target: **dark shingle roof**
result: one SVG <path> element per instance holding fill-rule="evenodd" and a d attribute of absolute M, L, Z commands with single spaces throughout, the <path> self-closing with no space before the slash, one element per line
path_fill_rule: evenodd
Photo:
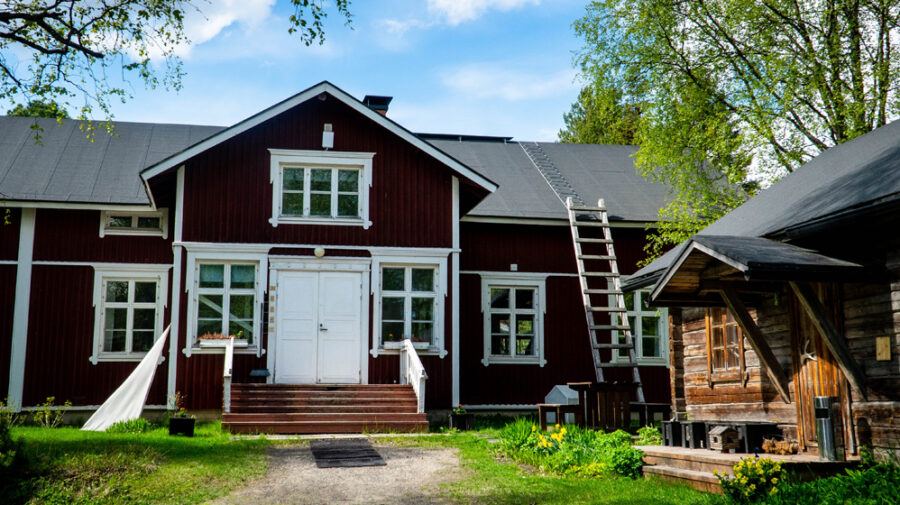
<path fill-rule="evenodd" d="M 0 200 L 79 203 L 148 205 L 149 201 L 139 174 L 142 169 L 223 129 L 219 127 L 186 125 L 116 122 L 112 136 L 103 130 L 95 131 L 92 142 L 80 128 L 84 122 L 64 119 L 60 125 L 53 119 L 13 117 L 0 116 Z M 36 122 L 42 128 L 40 142 L 35 141 L 35 131 L 29 127 Z"/>
<path fill-rule="evenodd" d="M 870 205 L 893 200 L 900 196 L 900 121 L 896 121 L 857 138 L 828 150 L 820 155 L 703 230 L 698 235 L 717 235 L 771 237 L 791 228 L 825 220 L 836 215 Z M 670 253 L 661 257 L 632 275 L 626 283 L 628 289 L 646 286 L 648 280 L 666 270 L 677 255 Z"/>
<path fill-rule="evenodd" d="M 659 208 L 665 204 L 667 191 L 664 185 L 646 181 L 635 170 L 633 155 L 638 147 L 630 146 L 549 143 L 541 142 L 540 146 L 563 176 L 567 179 L 578 195 L 591 205 L 603 197 L 612 219 L 647 222 L 656 221 Z M 479 204 L 469 215 L 494 217 L 568 219 L 564 203 L 547 183 L 517 142 L 457 140 L 428 140 L 435 146 L 497 182 L 500 188 Z"/>

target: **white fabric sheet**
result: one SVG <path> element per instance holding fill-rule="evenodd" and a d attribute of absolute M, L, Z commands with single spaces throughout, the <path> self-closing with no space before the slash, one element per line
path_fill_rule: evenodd
<path fill-rule="evenodd" d="M 169 334 L 169 326 L 163 333 L 130 375 L 123 383 L 88 420 L 81 429 L 85 431 L 104 431 L 115 423 L 140 417 L 166 340 Z"/>

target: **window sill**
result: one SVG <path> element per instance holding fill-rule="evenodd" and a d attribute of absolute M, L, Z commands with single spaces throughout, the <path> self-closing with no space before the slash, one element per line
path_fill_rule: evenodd
<path fill-rule="evenodd" d="M 482 359 L 482 364 L 486 367 L 492 364 L 497 365 L 538 365 L 542 367 L 546 365 L 546 360 L 543 360 L 536 356 L 522 357 L 492 356 Z"/>
<path fill-rule="evenodd" d="M 182 350 L 183 354 L 187 355 L 202 354 L 224 354 L 225 350 L 225 345 L 219 346 L 204 347 L 193 346 L 189 349 L 186 348 Z M 239 347 L 236 345 L 234 349 L 234 355 L 248 355 L 252 354 L 255 355 L 259 352 L 256 345 L 251 346 Z M 265 354 L 266 350 L 262 348 L 260 355 Z"/>
<path fill-rule="evenodd" d="M 301 217 L 279 216 L 268 220 L 274 228 L 281 224 L 292 225 L 315 225 L 338 226 L 360 226 L 367 230 L 372 224 L 372 222 L 359 218 L 344 218 L 322 217 Z"/>
<path fill-rule="evenodd" d="M 229 340 L 225 339 L 200 339 L 199 342 L 199 348 L 223 348 L 227 346 Z M 235 339 L 234 344 L 234 348 L 245 348 L 250 347 L 248 341 L 244 339 Z M 253 347 L 255 348 L 255 344 Z"/>
<path fill-rule="evenodd" d="M 146 355 L 146 353 L 118 353 L 114 354 L 110 353 L 111 354 L 102 354 L 97 356 L 93 356 L 90 358 L 91 362 L 95 364 L 103 362 L 140 362 Z M 159 363 L 165 362 L 165 357 L 164 355 L 160 357 Z"/>
<path fill-rule="evenodd" d="M 119 229 L 105 228 L 102 237 L 109 236 L 145 236 L 167 238 L 165 232 L 159 229 Z"/>
<path fill-rule="evenodd" d="M 442 359 L 449 353 L 444 349 L 433 347 L 424 347 L 422 348 L 416 347 L 416 351 L 419 356 L 437 356 Z M 377 358 L 380 355 L 399 355 L 401 350 L 399 347 L 384 347 L 386 348 L 370 349 L 370 355 Z"/>

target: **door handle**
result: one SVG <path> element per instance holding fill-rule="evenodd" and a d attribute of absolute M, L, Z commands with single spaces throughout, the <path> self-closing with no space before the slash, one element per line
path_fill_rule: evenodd
<path fill-rule="evenodd" d="M 319 331 L 328 331 L 328 328 L 325 327 L 324 324 L 320 323 L 319 326 Z"/>

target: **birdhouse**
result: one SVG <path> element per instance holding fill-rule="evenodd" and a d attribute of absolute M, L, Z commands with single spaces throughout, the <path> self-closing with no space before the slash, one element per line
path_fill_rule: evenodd
<path fill-rule="evenodd" d="M 737 430 L 729 426 L 721 425 L 713 428 L 709 433 L 709 448 L 712 450 L 717 450 L 723 452 L 728 452 L 731 450 L 736 450 L 740 447 L 739 440 L 739 434 Z"/>

